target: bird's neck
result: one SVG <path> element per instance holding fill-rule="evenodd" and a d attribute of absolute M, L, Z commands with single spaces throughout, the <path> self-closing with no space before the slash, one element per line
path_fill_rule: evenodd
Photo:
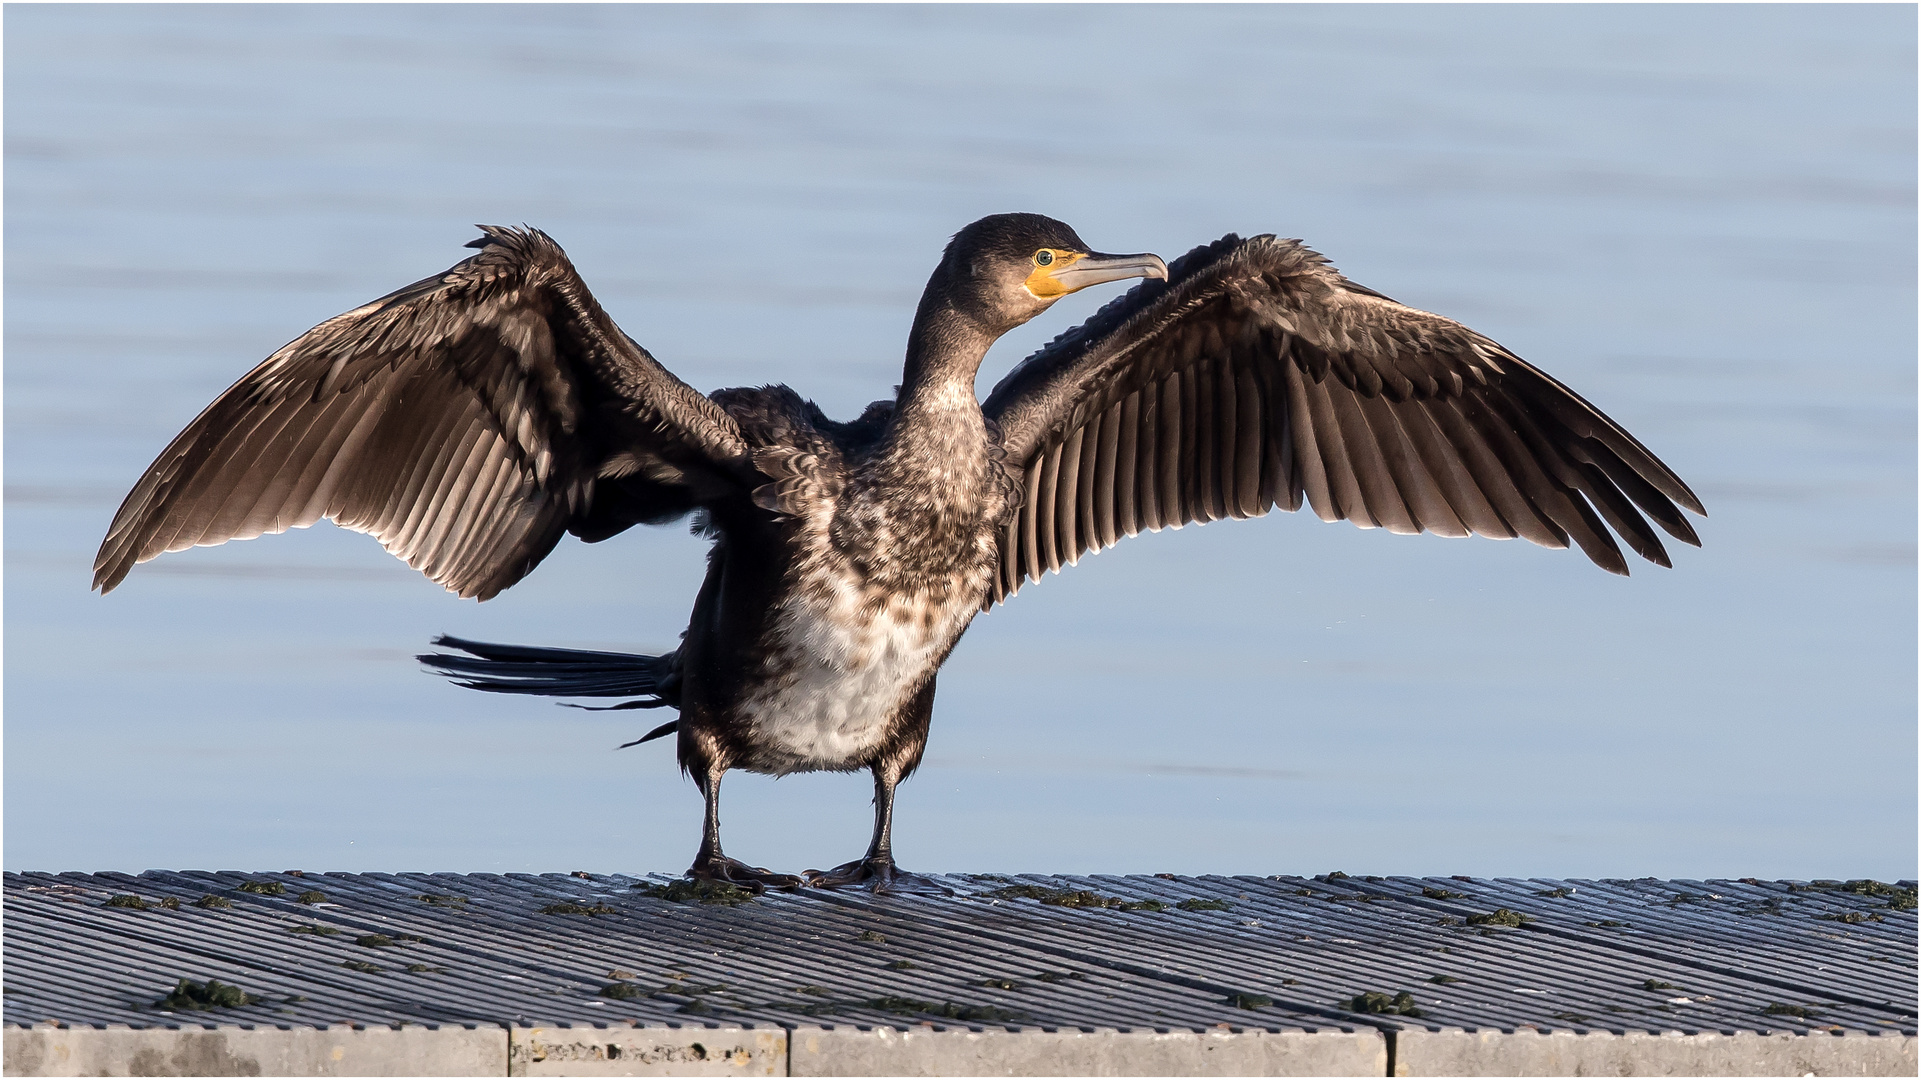
<path fill-rule="evenodd" d="M 958 427 L 974 434 L 984 427 L 974 385 L 979 366 L 998 334 L 944 300 L 924 299 L 910 333 L 901 389 L 890 435 Z"/>
<path fill-rule="evenodd" d="M 874 462 L 889 482 L 920 491 L 934 502 L 971 505 L 977 500 L 989 461 L 986 423 L 973 387 L 979 365 L 996 336 L 965 313 L 937 298 L 924 299 L 910 334 L 901 388 L 892 418 Z"/>

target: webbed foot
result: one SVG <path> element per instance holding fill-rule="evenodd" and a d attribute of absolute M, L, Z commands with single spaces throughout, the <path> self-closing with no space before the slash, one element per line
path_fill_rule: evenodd
<path fill-rule="evenodd" d="M 695 879 L 730 883 L 759 893 L 768 888 L 788 889 L 801 887 L 805 882 L 798 876 L 773 872 L 761 867 L 753 867 L 739 860 L 723 856 L 717 856 L 697 860 L 687 872 L 687 876 Z"/>
<path fill-rule="evenodd" d="M 837 866 L 827 871 L 809 870 L 803 874 L 807 887 L 828 888 L 863 886 L 877 893 L 920 893 L 946 896 L 952 892 L 929 878 L 898 869 L 890 858 L 866 858 Z"/>

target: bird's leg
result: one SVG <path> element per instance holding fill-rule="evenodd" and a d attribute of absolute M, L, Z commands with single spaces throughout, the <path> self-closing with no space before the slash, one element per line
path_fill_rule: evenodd
<path fill-rule="evenodd" d="M 695 879 L 724 882 L 746 887 L 757 893 L 768 887 L 790 888 L 802 885 L 802 879 L 793 875 L 775 873 L 725 856 L 721 849 L 719 818 L 719 788 L 724 769 L 711 767 L 700 775 L 700 784 L 705 800 L 705 814 L 703 838 L 694 863 L 687 872 L 687 876 Z"/>
<path fill-rule="evenodd" d="M 891 830 L 896 786 L 900 778 L 898 769 L 877 765 L 873 769 L 875 784 L 875 826 L 869 849 L 863 859 L 843 864 L 827 871 L 809 871 L 805 874 L 809 886 L 831 887 L 871 882 L 875 891 L 884 891 L 903 883 L 939 887 L 899 870 L 894 861 L 891 849 Z"/>

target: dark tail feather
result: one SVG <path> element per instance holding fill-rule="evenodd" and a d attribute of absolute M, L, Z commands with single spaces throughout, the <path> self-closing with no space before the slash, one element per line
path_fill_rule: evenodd
<path fill-rule="evenodd" d="M 618 748 L 626 748 L 642 744 L 677 731 L 678 720 L 659 726 L 637 740 L 621 744 Z"/>
<path fill-rule="evenodd" d="M 432 644 L 470 654 L 432 653 L 419 656 L 417 660 L 466 687 L 491 692 L 566 697 L 631 697 L 639 699 L 604 708 L 622 709 L 678 707 L 680 686 L 678 652 L 658 656 L 482 643 L 441 635 Z M 651 732 L 643 741 L 665 735 L 672 725 Z"/>

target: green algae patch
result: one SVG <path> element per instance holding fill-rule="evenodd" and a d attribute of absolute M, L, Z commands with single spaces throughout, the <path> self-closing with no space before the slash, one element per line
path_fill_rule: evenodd
<path fill-rule="evenodd" d="M 343 962 L 342 966 L 363 973 L 380 973 L 383 969 L 376 965 L 362 961 L 348 960 Z"/>
<path fill-rule="evenodd" d="M 1648 979 L 1643 984 L 1643 989 L 1651 991 L 1676 989 L 1675 985 L 1669 982 L 1660 980 Z"/>
<path fill-rule="evenodd" d="M 1227 1003 L 1242 1009 L 1249 1010 L 1264 1008 L 1273 1005 L 1273 999 L 1264 995 L 1238 992 L 1230 995 L 1227 999 Z"/>
<path fill-rule="evenodd" d="M 1859 884 L 1864 887 L 1861 892 L 1866 895 L 1888 897 L 1887 907 L 1896 910 L 1915 910 L 1917 903 L 1917 887 L 1901 887 L 1870 881 L 1850 882 L 1850 886 Z"/>
<path fill-rule="evenodd" d="M 296 902 L 306 905 L 322 904 L 328 902 L 325 894 L 317 890 L 308 890 L 301 893 L 295 898 Z"/>
<path fill-rule="evenodd" d="M 1859 911 L 1827 914 L 1813 916 L 1816 920 L 1833 921 L 1854 925 L 1871 921 L 1876 922 L 1886 921 L 1882 915 Z"/>
<path fill-rule="evenodd" d="M 1532 916 L 1504 908 L 1497 908 L 1494 912 L 1467 916 L 1465 922 L 1472 925 L 1503 926 L 1517 928 L 1532 920 Z"/>
<path fill-rule="evenodd" d="M 229 909 L 232 905 L 230 900 L 213 894 L 207 894 L 194 901 L 192 906 L 205 909 Z"/>
<path fill-rule="evenodd" d="M 713 905 L 737 906 L 755 899 L 756 895 L 752 890 L 727 882 L 696 880 L 683 878 L 665 884 L 641 883 L 634 886 L 643 896 L 678 903 L 692 902 Z"/>
<path fill-rule="evenodd" d="M 1803 1019 L 1817 1019 L 1819 1014 L 1807 1007 L 1800 1005 L 1775 1003 L 1767 1006 L 1760 1010 L 1764 1014 L 1774 1016 L 1784 1016 Z"/>
<path fill-rule="evenodd" d="M 1816 880 L 1803 885 L 1789 885 L 1791 891 L 1833 891 L 1873 897 L 1890 897 L 1890 906 L 1903 910 L 1911 910 L 1915 907 L 1916 889 L 1869 879 L 1857 879 L 1848 881 Z"/>
<path fill-rule="evenodd" d="M 591 916 L 617 914 L 617 909 L 603 903 L 598 903 L 588 906 L 570 902 L 564 902 L 547 905 L 539 909 L 539 913 L 551 915 L 582 915 Z"/>
<path fill-rule="evenodd" d="M 236 987 L 211 979 L 204 984 L 182 978 L 166 997 L 154 1003 L 155 1008 L 172 1011 L 201 1011 L 219 1008 L 239 1007 L 260 1002 L 260 996 L 248 994 Z"/>
<path fill-rule="evenodd" d="M 1423 1015 L 1410 992 L 1403 991 L 1392 996 L 1376 991 L 1370 991 L 1336 1003 L 1336 1007 L 1353 1012 L 1362 1013 L 1419 1017 Z"/>
<path fill-rule="evenodd" d="M 1435 900 L 1464 899 L 1466 894 L 1452 890 L 1429 886 L 1424 886 L 1421 891 L 1423 896 Z"/>
<path fill-rule="evenodd" d="M 178 910 L 181 906 L 178 898 L 170 897 L 155 901 L 150 901 L 133 894 L 116 894 L 103 903 L 103 907 L 121 908 L 132 910 L 146 910 L 156 907 L 168 910 Z"/>
<path fill-rule="evenodd" d="M 959 1004 L 952 1002 L 938 1003 L 896 996 L 885 996 L 854 1003 L 855 1006 L 896 1015 L 925 1015 L 974 1022 L 999 1022 L 1024 1018 L 1024 1014 L 990 1005 Z"/>
<path fill-rule="evenodd" d="M 987 892 L 986 897 L 997 900 L 1032 899 L 1045 905 L 1072 908 L 1094 908 L 1157 912 L 1168 907 L 1164 902 L 1150 900 L 1129 901 L 1118 897 L 1107 896 L 1088 890 L 1070 890 L 1031 885 L 1012 885 Z"/>
<path fill-rule="evenodd" d="M 1214 899 L 1190 898 L 1179 902 L 1176 906 L 1181 911 L 1230 911 L 1233 905 L 1226 901 Z"/>
<path fill-rule="evenodd" d="M 1075 972 L 1064 972 L 1048 970 L 1036 973 L 1032 978 L 1045 983 L 1056 984 L 1071 980 L 1085 981 L 1087 977 L 1083 974 Z"/>
<path fill-rule="evenodd" d="M 276 896 L 284 895 L 285 889 L 281 883 L 270 881 L 247 881 L 238 886 L 239 891 L 255 895 Z"/>
<path fill-rule="evenodd" d="M 1006 990 L 1020 990 L 1025 988 L 1025 984 L 1012 980 L 1000 978 L 990 978 L 980 981 L 978 985 L 985 987 Z"/>
<path fill-rule="evenodd" d="M 1558 887 L 1553 889 L 1537 891 L 1534 895 L 1546 898 L 1564 898 L 1575 893 L 1575 889 L 1571 887 Z"/>
<path fill-rule="evenodd" d="M 631 983 L 623 982 L 617 982 L 603 986 L 598 992 L 598 996 L 619 1000 L 626 1000 L 649 997 L 649 992 Z"/>
<path fill-rule="evenodd" d="M 450 907 L 469 903 L 469 897 L 440 894 L 415 894 L 411 898 L 436 906 Z"/>
<path fill-rule="evenodd" d="M 294 934 L 322 936 L 332 936 L 341 932 L 336 928 L 315 924 L 303 924 L 294 927 L 290 932 Z"/>
<path fill-rule="evenodd" d="M 884 935 L 876 931 L 868 930 L 860 933 L 854 940 L 867 943 L 885 944 L 887 940 Z"/>

